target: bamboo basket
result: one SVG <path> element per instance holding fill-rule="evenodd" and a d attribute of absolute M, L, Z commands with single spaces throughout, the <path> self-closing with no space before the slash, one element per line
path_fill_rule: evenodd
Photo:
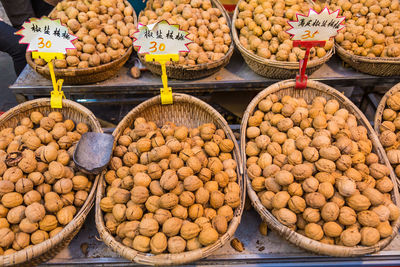
<path fill-rule="evenodd" d="M 343 61 L 348 64 L 353 68 L 358 71 L 372 75 L 381 76 L 396 76 L 400 75 L 400 58 L 389 58 L 375 57 L 377 58 L 370 57 L 353 55 L 347 51 L 338 44 L 335 44 L 336 50 L 338 54 Z"/>
<path fill-rule="evenodd" d="M 377 134 L 379 135 L 380 133 L 379 129 L 382 123 L 382 118 L 383 112 L 386 107 L 386 103 L 389 97 L 396 93 L 400 91 L 400 83 L 398 83 L 388 91 L 385 94 L 382 98 L 378 106 L 375 114 L 374 123 L 374 128 Z"/>
<path fill-rule="evenodd" d="M 228 51 L 223 58 L 215 62 L 199 64 L 191 66 L 187 65 L 179 65 L 178 63 L 172 62 L 168 65 L 166 65 L 166 73 L 169 78 L 184 80 L 189 80 L 198 79 L 209 76 L 215 73 L 227 65 L 233 53 L 234 47 L 233 41 L 230 45 Z M 139 58 L 144 65 L 153 73 L 160 75 L 162 74 L 160 64 L 156 62 L 147 62 L 144 55 L 138 54 Z M 229 28 L 231 23 L 230 18 L 227 12 L 221 3 L 217 0 L 211 0 L 212 5 L 219 9 L 227 21 Z M 146 9 L 150 8 L 154 0 L 149 0 L 147 3 Z M 144 12 L 143 10 L 139 15 L 139 18 Z"/>
<path fill-rule="evenodd" d="M 79 210 L 71 222 L 64 227 L 62 231 L 53 237 L 41 243 L 6 256 L 0 256 L 0 266 L 10 266 L 14 265 L 23 266 L 33 266 L 51 259 L 59 253 L 63 248 L 67 246 L 73 238 L 79 231 L 85 221 L 86 217 L 94 203 L 95 192 L 98 181 L 98 177 L 95 178 L 87 199 L 84 204 Z M 50 106 L 50 98 L 42 98 L 22 103 L 0 116 L 0 130 L 9 127 L 15 127 L 23 117 L 27 117 L 32 111 L 38 111 L 47 114 L 53 111 L 58 111 L 62 113 L 64 117 L 72 120 L 86 123 L 90 128 L 92 132 L 102 132 L 100 124 L 92 112 L 81 105 L 69 100 L 63 100 L 63 109 L 52 109 Z"/>
<path fill-rule="evenodd" d="M 116 75 L 129 58 L 133 49 L 131 45 L 122 57 L 105 64 L 100 65 L 95 67 L 84 68 L 64 69 L 60 69 L 54 68 L 54 72 L 57 79 L 64 79 L 64 83 L 73 85 L 94 83 L 106 80 Z M 31 52 L 27 52 L 26 57 L 27 63 L 38 73 L 43 76 L 47 79 L 51 80 L 49 69 L 47 65 L 43 66 L 37 65 L 32 58 Z M 134 24 L 137 25 L 137 17 L 135 12 L 133 12 Z M 53 13 L 57 9 L 53 9 L 49 16 L 53 14 Z M 126 5 L 130 5 L 128 1 L 124 1 Z"/>
<path fill-rule="evenodd" d="M 240 52 L 248 66 L 256 73 L 262 76 L 275 79 L 289 79 L 295 77 L 299 70 L 299 62 L 291 62 L 272 60 L 264 58 L 253 53 L 247 49 L 240 43 L 239 39 L 239 35 L 236 29 L 235 24 L 239 11 L 239 6 L 240 2 L 246 0 L 240 0 L 236 6 L 233 17 L 231 29 L 234 43 Z M 334 48 L 330 49 L 324 57 L 313 60 L 308 61 L 306 70 L 306 74 L 310 75 L 317 70 L 326 62 L 331 58 L 334 53 Z"/>
<path fill-rule="evenodd" d="M 388 237 L 379 241 L 376 245 L 368 247 L 361 246 L 349 247 L 325 244 L 311 239 L 292 230 L 280 223 L 262 204 L 256 193 L 252 188 L 250 179 L 247 175 L 245 145 L 246 147 L 246 130 L 249 117 L 255 110 L 259 102 L 267 96 L 271 94 L 275 94 L 281 97 L 285 95 L 290 95 L 294 97 L 303 97 L 309 103 L 317 96 L 324 96 L 327 100 L 335 99 L 352 114 L 356 116 L 358 123 L 366 128 L 373 145 L 373 151 L 379 156 L 381 163 L 386 165 L 390 170 L 390 177 L 393 183 L 396 184 L 396 179 L 385 152 L 376 134 L 363 113 L 348 99 L 338 91 L 331 87 L 316 81 L 308 80 L 306 89 L 302 90 L 294 89 L 295 84 L 295 80 L 286 80 L 272 85 L 259 93 L 251 102 L 246 109 L 241 126 L 241 152 L 247 183 L 248 194 L 254 207 L 260 215 L 263 220 L 273 229 L 279 233 L 282 237 L 291 243 L 299 247 L 317 254 L 328 255 L 338 257 L 346 257 L 357 256 L 377 252 L 381 250 L 387 246 L 397 234 L 400 226 L 400 218 L 392 224 L 393 230 L 392 234 Z M 400 196 L 396 185 L 392 192 L 392 199 L 398 207 L 400 203 Z"/>
<path fill-rule="evenodd" d="M 105 190 L 105 182 L 102 176 L 97 192 L 96 199 L 95 217 L 97 229 L 101 237 L 105 243 L 122 257 L 140 264 L 153 265 L 175 265 L 184 264 L 201 259 L 210 255 L 216 250 L 221 247 L 232 238 L 240 222 L 244 206 L 245 192 L 245 185 L 243 179 L 243 173 L 238 145 L 232 132 L 224 118 L 214 109 L 204 102 L 194 97 L 184 94 L 179 94 L 173 93 L 173 100 L 175 102 L 171 105 L 161 105 L 160 96 L 153 97 L 139 105 L 129 112 L 119 124 L 113 133 L 116 142 L 126 128 L 131 126 L 137 117 L 143 117 L 147 120 L 153 120 L 158 126 L 162 126 L 166 122 L 171 121 L 178 125 L 184 125 L 188 127 L 197 127 L 202 124 L 212 122 L 219 128 L 223 129 L 228 138 L 234 142 L 233 158 L 237 161 L 238 183 L 241 189 L 240 195 L 241 201 L 241 205 L 235 209 L 233 218 L 229 224 L 227 232 L 219 238 L 217 242 L 209 246 L 192 251 L 175 254 L 163 254 L 157 255 L 142 253 L 124 245 L 116 240 L 107 230 L 103 218 L 103 213 L 100 208 L 100 201 L 104 194 Z"/>
<path fill-rule="evenodd" d="M 388 91 L 385 94 L 382 98 L 378 106 L 375 114 L 374 123 L 374 129 L 378 136 L 380 135 L 380 131 L 379 129 L 382 123 L 382 119 L 383 113 L 386 107 L 386 103 L 389 97 L 396 93 L 400 91 L 400 83 L 398 84 L 397 84 Z M 397 181 L 397 185 L 399 186 L 400 189 L 400 181 L 398 177 Z"/>

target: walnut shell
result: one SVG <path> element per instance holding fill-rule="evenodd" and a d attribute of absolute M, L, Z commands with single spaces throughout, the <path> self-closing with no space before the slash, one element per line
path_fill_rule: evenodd
<path fill-rule="evenodd" d="M 156 254 L 160 254 L 164 252 L 167 248 L 167 239 L 164 233 L 158 232 L 152 237 L 150 241 L 150 245 L 151 253 Z"/>

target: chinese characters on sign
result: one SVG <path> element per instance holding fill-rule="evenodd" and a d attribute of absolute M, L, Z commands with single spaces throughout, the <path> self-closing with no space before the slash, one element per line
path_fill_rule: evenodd
<path fill-rule="evenodd" d="M 291 21 L 287 23 L 292 27 L 286 32 L 292 35 L 292 40 L 309 41 L 326 41 L 335 36 L 340 30 L 344 28 L 344 17 L 339 17 L 339 9 L 331 13 L 326 7 L 319 13 L 311 9 L 308 16 L 297 14 L 297 21 Z"/>
<path fill-rule="evenodd" d="M 44 17 L 40 19 L 33 18 L 23 24 L 22 29 L 15 33 L 24 37 L 20 39 L 20 43 L 24 43 L 29 44 L 27 51 L 46 52 L 57 53 L 61 53 L 65 54 L 67 49 L 75 49 L 75 47 L 71 42 L 77 38 L 70 34 L 67 27 L 61 25 L 60 20 L 52 20 L 46 17 Z"/>
<path fill-rule="evenodd" d="M 179 52 L 190 52 L 186 46 L 186 45 L 193 42 L 185 36 L 189 33 L 179 30 L 179 25 L 169 25 L 167 21 L 161 21 L 161 22 L 154 24 L 146 26 L 139 24 L 139 31 L 133 34 L 134 40 L 134 46 L 138 48 L 138 53 L 148 53 L 156 55 L 167 54 L 179 54 Z"/>

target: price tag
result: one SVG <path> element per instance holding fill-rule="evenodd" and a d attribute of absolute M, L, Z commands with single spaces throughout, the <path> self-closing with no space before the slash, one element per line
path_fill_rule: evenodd
<path fill-rule="evenodd" d="M 340 10 L 337 10 L 331 13 L 327 8 L 325 8 L 319 13 L 312 9 L 311 8 L 308 15 L 296 14 L 297 21 L 289 21 L 288 23 L 292 28 L 286 31 L 286 32 L 290 34 L 293 41 L 293 46 L 306 48 L 306 52 L 303 60 L 300 60 L 299 64 L 300 74 L 296 76 L 296 88 L 301 89 L 305 89 L 307 85 L 307 76 L 305 73 L 310 52 L 310 49 L 315 46 L 323 47 L 329 39 L 337 35 L 338 32 L 344 28 L 344 21 L 345 17 L 340 17 L 339 14 Z"/>
<path fill-rule="evenodd" d="M 179 61 L 179 52 L 189 52 L 187 45 L 193 41 L 187 38 L 188 32 L 180 30 L 178 25 L 170 25 L 166 20 L 146 26 L 139 23 L 138 31 L 133 34 L 133 43 L 134 47 L 138 48 L 138 53 L 145 54 L 145 61 L 155 61 L 160 63 L 162 72 L 162 80 L 163 88 L 160 88 L 161 100 L 161 104 L 172 104 L 173 100 L 171 87 L 168 87 L 168 78 L 166 72 L 166 62 L 171 61 Z"/>
<path fill-rule="evenodd" d="M 163 21 L 153 24 L 145 26 L 146 25 L 139 24 L 138 31 L 133 35 L 134 39 L 134 46 L 138 48 L 138 53 L 153 54 L 153 55 L 168 54 L 179 54 L 179 52 L 190 52 L 186 45 L 192 42 L 191 40 L 187 38 L 188 32 L 180 30 L 178 25 L 170 25 L 167 21 L 163 20 Z"/>
<path fill-rule="evenodd" d="M 336 36 L 338 32 L 345 27 L 344 24 L 345 17 L 339 17 L 339 9 L 331 13 L 328 8 L 324 8 L 319 14 L 314 9 L 310 9 L 308 16 L 300 14 L 296 14 L 297 21 L 291 21 L 287 23 L 293 28 L 286 31 L 288 33 L 292 35 L 292 40 L 309 41 L 327 41 L 332 37 Z"/>
<path fill-rule="evenodd" d="M 65 97 L 63 91 L 61 91 L 63 81 L 62 79 L 56 80 L 52 60 L 56 58 L 59 59 L 63 59 L 67 49 L 76 49 L 72 42 L 72 41 L 78 38 L 68 33 L 68 27 L 63 26 L 59 20 L 52 20 L 46 17 L 42 17 L 41 19 L 33 18 L 23 24 L 21 29 L 14 34 L 23 36 L 19 42 L 21 43 L 28 44 L 27 51 L 32 51 L 32 58 L 41 58 L 48 62 L 49 69 L 53 86 L 53 90 L 51 93 L 51 108 L 62 108 L 62 98 Z"/>
<path fill-rule="evenodd" d="M 72 42 L 74 40 L 78 38 L 68 33 L 68 28 L 62 25 L 59 19 L 57 20 L 53 20 L 46 17 L 40 18 L 42 19 L 32 18 L 26 22 L 22 25 L 22 29 L 16 32 L 15 34 L 23 36 L 20 41 L 20 43 L 28 44 L 27 51 L 58 53 L 66 54 L 66 49 L 76 49 Z"/>

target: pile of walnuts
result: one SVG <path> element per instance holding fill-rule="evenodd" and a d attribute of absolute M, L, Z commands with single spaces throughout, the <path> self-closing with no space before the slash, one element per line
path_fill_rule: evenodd
<path fill-rule="evenodd" d="M 38 244 L 56 235 L 72 220 L 78 210 L 85 202 L 92 185 L 91 178 L 75 170 L 72 156 L 74 149 L 74 143 L 80 139 L 81 135 L 89 130 L 88 126 L 83 123 L 76 124 L 70 119 L 65 120 L 60 112 L 50 112 L 47 117 L 37 111 L 30 113 L 30 118 L 25 117 L 20 120 L 20 124 L 14 128 L 6 128 L 0 131 L 0 255 L 8 255 L 30 246 Z"/>
<path fill-rule="evenodd" d="M 132 44 L 132 40 L 130 36 L 134 33 L 135 29 L 133 14 L 134 10 L 128 3 L 123 0 L 97 0 L 85 1 L 77 0 L 69 1 L 65 0 L 57 4 L 56 9 L 49 18 L 60 19 L 62 23 L 68 26 L 70 33 L 79 38 L 73 42 L 77 49 L 67 49 L 66 59 L 57 59 L 54 64 L 56 68 L 62 69 L 67 68 L 69 69 L 95 67 L 116 60 L 123 56 Z M 36 64 L 43 66 L 47 63 L 41 58 L 34 60 Z"/>
<path fill-rule="evenodd" d="M 104 214 L 105 225 L 109 232 L 125 245 L 141 252 L 150 252 L 154 254 L 167 253 L 177 253 L 194 250 L 214 243 L 227 231 L 229 223 L 234 215 L 234 209 L 240 205 L 240 188 L 237 182 L 236 163 L 232 156 L 234 145 L 233 141 L 227 138 L 223 130 L 217 129 L 213 123 L 204 124 L 197 128 L 191 129 L 168 122 L 160 128 L 153 122 L 138 117 L 134 123 L 134 129 L 126 128 L 120 137 L 105 177 L 107 185 L 106 195 L 101 199 L 100 207 Z"/>
<path fill-rule="evenodd" d="M 383 146 L 387 152 L 388 159 L 394 168 L 397 176 L 400 177 L 400 135 L 399 131 L 400 127 L 400 119 L 399 115 L 400 107 L 400 92 L 396 92 L 388 98 L 386 104 L 386 108 L 383 112 L 382 117 L 382 122 L 379 129 L 380 135 L 380 141 Z"/>
<path fill-rule="evenodd" d="M 290 38 L 290 35 L 285 32 L 291 28 L 287 21 L 297 21 L 296 13 L 304 14 L 308 14 L 309 10 L 312 6 L 303 0 L 243 0 L 238 5 L 239 13 L 234 25 L 239 32 L 239 41 L 244 48 L 261 57 L 272 60 L 295 62 L 304 59 L 305 54 L 305 50 L 298 47 L 293 47 L 293 42 Z M 329 40 L 324 47 L 312 48 L 310 52 L 310 60 L 324 57 L 328 51 L 332 49 L 333 41 Z M 321 5 L 315 4 L 313 8 L 317 11 L 322 11 Z"/>
<path fill-rule="evenodd" d="M 346 28 L 335 37 L 336 42 L 342 47 L 352 54 L 360 56 L 375 57 L 400 57 L 400 42 L 398 36 L 400 33 L 400 9 L 398 0 L 368 0 L 364 1 L 356 0 L 335 0 L 331 1 L 331 10 L 341 9 L 341 15 L 345 17 Z"/>
<path fill-rule="evenodd" d="M 328 100 L 322 97 L 315 97 L 310 105 L 302 98 L 295 98 L 286 95 L 280 99 L 277 95 L 271 94 L 259 102 L 258 108 L 249 119 L 246 132 L 247 142 L 245 150 L 247 157 L 247 173 L 253 188 L 257 193 L 262 203 L 281 223 L 303 235 L 323 243 L 341 245 L 352 247 L 357 245 L 372 246 L 393 233 L 391 224 L 399 218 L 399 209 L 392 201 L 390 194 L 394 186 L 389 176 L 389 170 L 386 165 L 380 164 L 378 156 L 372 152 L 372 142 L 369 140 L 366 127 L 358 125 L 356 117 L 340 106 L 339 102 L 333 99 Z"/>
<path fill-rule="evenodd" d="M 230 29 L 227 20 L 223 15 L 220 9 L 213 6 L 210 0 L 180 0 L 170 1 L 156 0 L 139 15 L 139 23 L 146 25 L 154 23 L 163 20 L 167 20 L 169 24 L 178 24 L 180 29 L 188 32 L 187 38 L 193 41 L 188 47 L 191 52 L 180 52 L 179 65 L 192 65 L 209 63 L 221 60 L 228 51 L 231 43 Z"/>

